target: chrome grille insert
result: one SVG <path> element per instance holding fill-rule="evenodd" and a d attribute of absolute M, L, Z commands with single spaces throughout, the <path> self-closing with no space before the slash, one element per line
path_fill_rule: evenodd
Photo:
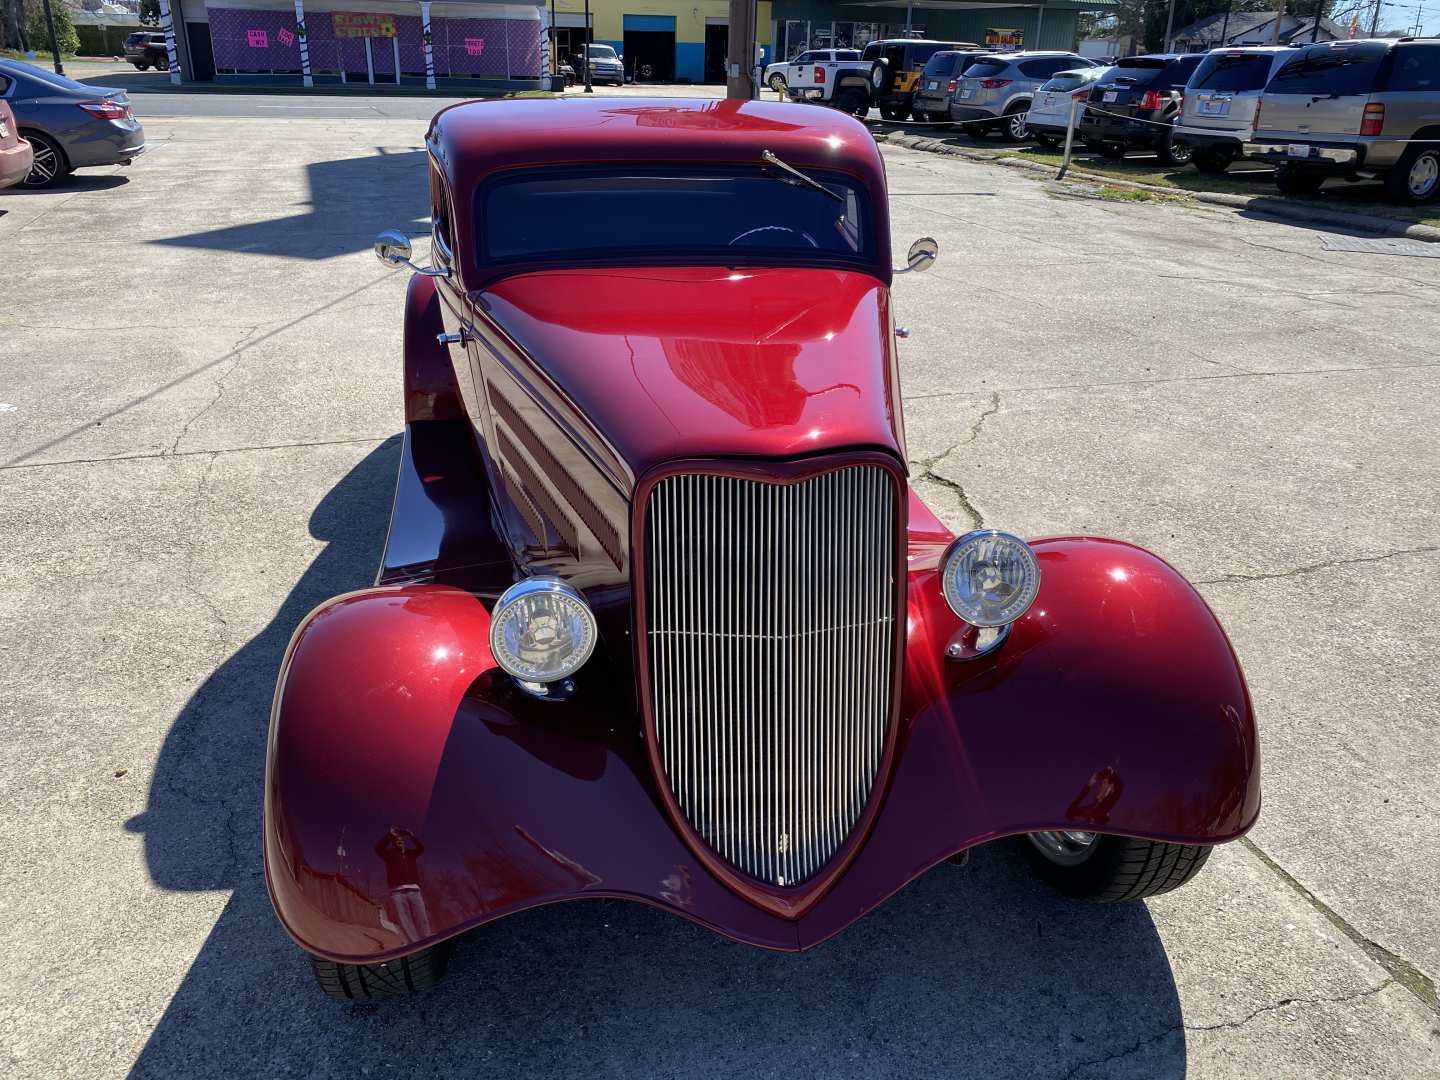
<path fill-rule="evenodd" d="M 791 485 L 689 472 L 665 478 L 652 489 L 646 519 L 646 633 L 652 712 L 666 780 L 695 832 L 720 856 L 750 876 L 774 885 L 797 886 L 821 869 L 849 835 L 867 802 L 878 771 L 890 712 L 895 611 L 896 484 L 891 474 L 877 465 L 843 467 Z"/>

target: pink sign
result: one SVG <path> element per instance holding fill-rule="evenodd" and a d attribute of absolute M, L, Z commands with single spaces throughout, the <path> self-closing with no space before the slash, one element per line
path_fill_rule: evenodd
<path fill-rule="evenodd" d="M 249 47 L 254 48 L 268 48 L 268 36 L 266 31 L 262 29 L 251 29 L 247 31 L 247 42 Z"/>
<path fill-rule="evenodd" d="M 465 38 L 464 43 L 467 54 L 473 56 L 481 56 L 486 42 L 483 38 Z"/>
<path fill-rule="evenodd" d="M 288 47 L 293 45 L 295 38 L 293 33 L 288 28 L 282 28 L 277 31 L 277 38 L 283 46 Z"/>

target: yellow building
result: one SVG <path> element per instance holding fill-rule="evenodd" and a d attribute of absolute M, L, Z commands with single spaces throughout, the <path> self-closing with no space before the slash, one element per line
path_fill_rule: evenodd
<path fill-rule="evenodd" d="M 728 0 L 590 0 L 589 11 L 594 44 L 609 44 L 623 56 L 627 75 L 643 82 L 724 82 L 728 29 Z M 573 57 L 584 38 L 584 0 L 555 0 L 555 40 L 560 57 Z M 756 39 L 768 61 L 772 48 L 772 17 L 770 0 L 759 0 Z M 577 66 L 576 73 L 583 79 L 583 73 Z"/>

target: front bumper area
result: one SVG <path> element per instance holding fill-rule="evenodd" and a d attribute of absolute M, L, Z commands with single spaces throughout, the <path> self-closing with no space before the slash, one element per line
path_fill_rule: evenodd
<path fill-rule="evenodd" d="M 430 584 L 381 587 L 339 598 L 313 612 L 297 631 L 282 666 L 267 755 L 264 859 L 272 901 L 285 929 L 308 952 L 342 963 L 372 963 L 402 956 L 507 914 L 559 901 L 610 896 L 650 904 L 748 944 L 784 951 L 806 950 L 838 933 L 921 873 L 952 854 L 1003 835 L 1069 827 L 1197 844 L 1232 840 L 1251 826 L 1260 807 L 1258 751 L 1248 694 L 1225 635 L 1193 588 L 1159 559 L 1127 544 L 1071 538 L 1035 542 L 1045 579 L 1040 598 L 997 652 L 968 664 L 944 660 L 945 645 L 965 629 L 944 604 L 936 576 L 949 535 L 912 496 L 906 651 L 893 769 L 876 780 L 880 811 L 849 866 L 804 914 L 786 918 L 749 902 L 710 873 L 664 809 L 629 687 L 617 684 L 601 653 L 576 676 L 576 693 L 567 701 L 540 701 L 524 693 L 496 668 L 488 652 L 489 610 L 466 589 Z M 412 423 L 401 477 L 422 453 L 427 424 Z"/>

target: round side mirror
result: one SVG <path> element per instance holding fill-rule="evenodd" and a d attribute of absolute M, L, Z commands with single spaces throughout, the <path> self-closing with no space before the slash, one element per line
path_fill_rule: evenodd
<path fill-rule="evenodd" d="M 907 270 L 917 272 L 927 270 L 937 259 L 939 251 L 938 241 L 932 237 L 923 237 L 915 241 L 910 247 L 907 257 Z"/>
<path fill-rule="evenodd" d="M 376 238 L 374 249 L 377 258 L 383 263 L 396 268 L 409 264 L 412 252 L 410 240 L 400 231 L 391 229 L 381 232 Z"/>

